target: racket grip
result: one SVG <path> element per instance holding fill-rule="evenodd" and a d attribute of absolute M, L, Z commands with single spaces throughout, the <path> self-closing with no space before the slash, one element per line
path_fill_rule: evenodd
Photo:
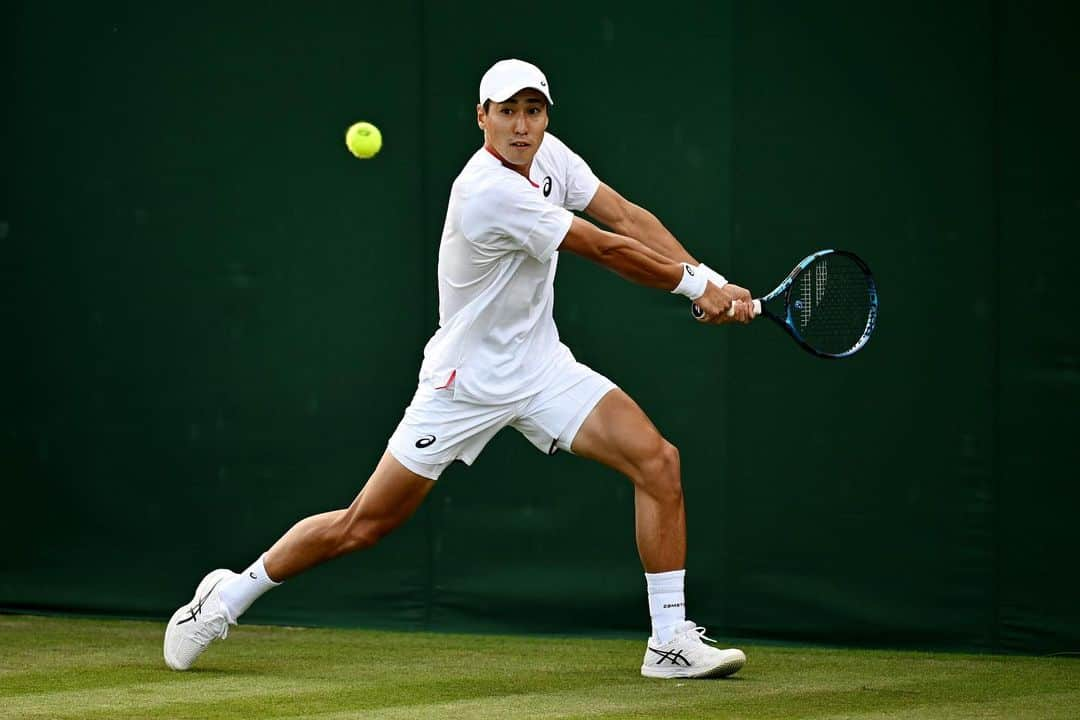
<path fill-rule="evenodd" d="M 752 301 L 753 309 L 753 316 L 755 317 L 761 314 L 761 303 L 760 299 L 755 299 Z M 733 302 L 729 308 L 727 315 L 732 318 L 735 314 L 735 306 Z"/>

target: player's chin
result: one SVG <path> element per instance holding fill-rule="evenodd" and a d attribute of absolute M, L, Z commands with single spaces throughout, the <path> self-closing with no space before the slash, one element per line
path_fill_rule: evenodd
<path fill-rule="evenodd" d="M 506 150 L 506 160 L 516 165 L 521 165 L 529 163 L 535 154 L 536 150 L 534 146 L 530 145 L 509 145 Z"/>

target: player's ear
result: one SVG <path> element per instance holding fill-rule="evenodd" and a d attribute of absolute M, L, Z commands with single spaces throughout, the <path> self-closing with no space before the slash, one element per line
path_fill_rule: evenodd
<path fill-rule="evenodd" d="M 477 122 L 480 129 L 485 129 L 484 123 L 486 118 L 486 113 L 483 104 L 478 104 L 476 108 L 477 110 Z"/>

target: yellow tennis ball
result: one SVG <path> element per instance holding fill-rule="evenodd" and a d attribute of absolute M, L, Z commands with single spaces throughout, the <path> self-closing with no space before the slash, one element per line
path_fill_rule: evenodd
<path fill-rule="evenodd" d="M 382 147 L 382 136 L 378 128 L 369 122 L 358 122 L 349 127 L 346 134 L 346 144 L 350 152 L 358 158 L 367 159 L 374 157 Z"/>

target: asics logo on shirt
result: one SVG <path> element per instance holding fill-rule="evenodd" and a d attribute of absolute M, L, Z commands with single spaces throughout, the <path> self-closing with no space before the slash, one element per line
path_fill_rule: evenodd
<path fill-rule="evenodd" d="M 543 193 L 544 197 L 549 197 L 552 189 L 552 180 L 550 176 L 546 176 L 543 185 Z"/>
<path fill-rule="evenodd" d="M 433 435 L 427 435 L 422 437 L 415 442 L 415 447 L 420 448 L 425 448 L 431 445 L 436 441 L 436 437 Z"/>

